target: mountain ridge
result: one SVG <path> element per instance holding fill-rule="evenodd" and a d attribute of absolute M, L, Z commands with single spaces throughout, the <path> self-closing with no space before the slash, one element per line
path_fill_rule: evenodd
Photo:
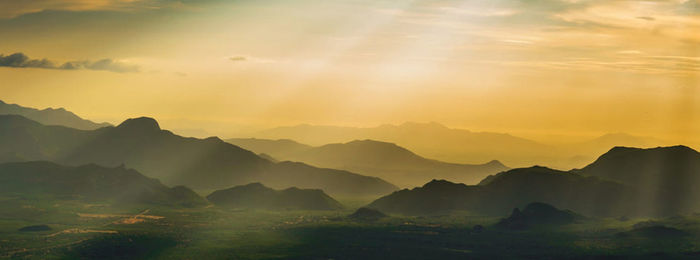
<path fill-rule="evenodd" d="M 288 140 L 244 139 L 227 139 L 226 141 L 240 146 L 255 152 L 268 154 L 274 158 L 281 160 L 299 161 L 322 167 L 341 169 L 382 178 L 403 187 L 411 187 L 422 184 L 431 179 L 437 178 L 469 183 L 476 183 L 488 175 L 510 169 L 497 160 L 492 160 L 483 164 L 465 164 L 449 163 L 425 158 L 397 144 L 367 139 L 363 140 L 355 140 L 344 143 L 334 143 L 315 147 Z"/>
<path fill-rule="evenodd" d="M 241 208 L 252 208 L 276 210 L 285 210 L 289 209 L 302 210 L 335 210 L 343 207 L 340 203 L 319 189 L 300 189 L 296 187 L 292 187 L 281 190 L 277 190 L 269 188 L 258 182 L 215 191 L 205 197 L 211 202 L 218 206 Z"/>
<path fill-rule="evenodd" d="M 76 198 L 87 201 L 110 200 L 121 203 L 151 203 L 190 206 L 200 206 L 207 205 L 206 201 L 189 188 L 183 186 L 167 187 L 156 179 L 146 177 L 134 169 L 127 169 L 122 166 L 111 168 L 101 166 L 94 164 L 89 164 L 77 166 L 67 166 L 45 161 L 32 161 L 30 162 L 13 162 L 0 164 L 0 193 L 8 195 L 20 194 L 31 197 L 40 194 L 47 194 L 61 198 Z"/>
<path fill-rule="evenodd" d="M 216 138 L 197 139 L 181 137 L 159 127 L 157 121 L 151 118 L 140 118 L 130 119 L 115 127 L 106 127 L 94 130 L 80 130 L 59 126 L 45 126 L 20 116 L 12 115 L 0 115 L 0 140 L 7 145 L 0 147 L 0 159 L 13 160 L 49 160 L 71 165 L 94 163 L 106 166 L 115 166 L 123 164 L 136 169 L 151 177 L 157 178 L 169 185 L 186 185 L 200 189 L 222 188 L 233 185 L 261 181 L 277 188 L 297 186 L 304 188 L 321 188 L 331 193 L 354 194 L 357 190 L 366 195 L 388 193 L 397 187 L 380 179 L 337 170 L 276 163 L 264 159 L 249 151 Z M 342 179 L 346 185 L 338 185 L 336 178 Z"/>
<path fill-rule="evenodd" d="M 60 125 L 83 130 L 93 130 L 103 127 L 112 126 L 107 123 L 97 123 L 80 117 L 64 108 L 47 108 L 43 110 L 21 106 L 17 104 L 10 104 L 0 100 L 0 114 L 15 114 L 24 116 L 45 125 Z"/>
<path fill-rule="evenodd" d="M 419 188 L 398 191 L 374 201 L 369 205 L 385 212 L 392 212 L 404 214 L 426 214 L 454 210 L 466 210 L 486 214 L 504 213 L 508 208 L 519 207 L 531 202 L 541 202 L 563 207 L 592 216 L 665 216 L 677 214 L 688 214 L 700 209 L 700 202 L 693 198 L 700 198 L 700 191 L 694 188 L 700 184 L 700 153 L 686 146 L 671 146 L 669 147 L 645 148 L 614 147 L 585 168 L 568 171 L 562 171 L 540 166 L 514 169 L 489 176 L 476 186 L 461 185 L 443 181 L 432 181 Z"/>

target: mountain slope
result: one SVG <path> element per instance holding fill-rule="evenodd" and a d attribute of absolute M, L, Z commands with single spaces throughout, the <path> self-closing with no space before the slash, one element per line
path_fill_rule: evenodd
<path fill-rule="evenodd" d="M 253 208 L 275 210 L 293 209 L 298 210 L 333 210 L 342 208 L 341 204 L 326 194 L 322 190 L 314 189 L 301 189 L 294 187 L 282 190 L 276 190 L 266 187 L 258 182 L 216 191 L 207 196 L 208 200 L 216 205 L 221 206 L 237 208 Z"/>
<path fill-rule="evenodd" d="M 298 187 L 323 189 L 327 192 L 351 195 L 372 195 L 383 194 L 393 191 L 396 187 L 380 179 L 341 171 L 315 168 L 310 166 L 302 167 L 287 163 L 274 163 L 264 159 L 251 152 L 213 137 L 205 139 L 189 138 L 178 136 L 167 130 L 161 130 L 157 122 L 150 118 L 140 118 L 130 119 L 115 127 L 108 127 L 87 131 L 58 126 L 45 126 L 17 115 L 0 116 L 0 142 L 8 145 L 0 146 L 0 158 L 7 160 L 49 160 L 72 165 L 92 163 L 112 167 L 124 164 L 149 176 L 157 178 L 169 185 L 185 185 L 200 189 L 218 189 L 258 181 L 277 188 Z M 343 186 L 336 183 L 345 182 Z"/>
<path fill-rule="evenodd" d="M 83 119 L 73 113 L 62 108 L 55 109 L 51 108 L 47 108 L 42 110 L 20 106 L 16 104 L 9 104 L 0 100 L 0 115 L 13 114 L 20 115 L 45 125 L 60 125 L 76 129 L 91 130 L 111 125 L 107 123 L 96 123 L 89 120 Z"/>
<path fill-rule="evenodd" d="M 308 145 L 299 143 L 295 141 L 287 139 L 271 140 L 267 139 L 247 138 L 233 138 L 224 140 L 227 142 L 235 145 L 247 150 L 260 154 L 267 154 L 278 159 L 285 159 L 294 155 L 313 148 L 314 147 Z"/>
<path fill-rule="evenodd" d="M 496 226 L 509 229 L 524 229 L 537 226 L 551 226 L 564 225 L 574 223 L 575 220 L 582 218 L 582 217 L 568 210 L 560 210 L 546 203 L 533 202 L 529 204 L 521 211 L 517 208 L 514 209 L 510 216 L 499 221 Z"/>
<path fill-rule="evenodd" d="M 368 139 L 393 143 L 406 148 L 423 156 L 443 161 L 473 164 L 480 163 L 497 159 L 507 165 L 517 167 L 528 167 L 536 164 L 565 170 L 583 167 L 591 162 L 599 155 L 614 146 L 622 145 L 640 147 L 652 147 L 670 144 L 666 141 L 648 137 L 637 136 L 621 133 L 606 134 L 589 140 L 558 142 L 549 143 L 551 138 L 546 138 L 541 142 L 502 133 L 488 132 L 476 132 L 463 129 L 452 128 L 436 123 L 415 123 L 410 122 L 398 125 L 383 125 L 368 128 L 310 125 L 306 124 L 274 128 L 249 134 L 249 137 L 273 139 L 291 139 L 299 142 L 318 146 L 331 143 L 342 143 L 358 140 Z"/>
<path fill-rule="evenodd" d="M 535 201 L 547 203 L 593 216 L 665 216 L 677 214 L 687 214 L 700 210 L 700 192 L 696 187 L 700 186 L 700 153 L 685 146 L 672 146 L 647 149 L 620 147 L 616 147 L 601 156 L 593 163 L 579 170 L 564 172 L 541 167 L 522 168 L 500 173 L 484 179 L 479 185 L 473 186 L 460 185 L 442 181 L 433 181 L 420 188 L 399 191 L 374 201 L 371 206 L 386 212 L 393 212 L 405 214 L 432 214 L 437 212 L 453 210 L 466 210 L 486 214 L 492 214 Z"/>
<path fill-rule="evenodd" d="M 43 199 L 47 196 L 66 199 L 77 199 L 91 201 L 109 200 L 117 202 L 128 202 L 153 203 L 192 206 L 205 205 L 206 201 L 191 190 L 183 186 L 169 188 L 162 184 L 158 180 L 145 177 L 136 171 L 122 167 L 110 168 L 103 167 L 92 164 L 74 167 L 64 166 L 49 162 L 40 161 L 32 162 L 8 163 L 0 164 L 0 193 L 7 196 L 20 195 L 27 197 L 39 196 Z"/>
<path fill-rule="evenodd" d="M 318 147 L 313 147 L 287 140 L 241 139 L 229 139 L 227 141 L 259 153 L 266 153 L 276 158 L 303 162 L 322 167 L 341 169 L 379 177 L 403 187 L 413 187 L 434 179 L 446 179 L 457 182 L 470 183 L 475 183 L 489 175 L 509 169 L 498 161 L 475 165 L 447 163 L 424 158 L 400 146 L 390 143 L 371 140 L 357 140 L 346 143 L 329 144 Z"/>
<path fill-rule="evenodd" d="M 696 187 L 700 187 L 700 153 L 686 146 L 673 146 L 644 149 L 624 147 L 616 147 L 599 157 L 596 161 L 576 172 L 612 180 L 639 187 L 645 191 L 644 195 L 648 205 L 658 211 L 676 211 L 691 208 L 696 208 L 699 203 L 695 202 L 700 198 L 700 190 Z"/>
<path fill-rule="evenodd" d="M 548 161 L 553 157 L 560 156 L 551 147 L 534 141 L 506 134 L 486 132 L 474 132 L 462 129 L 449 128 L 437 123 L 409 123 L 398 125 L 384 125 L 367 128 L 303 125 L 275 128 L 253 133 L 251 137 L 271 139 L 290 139 L 313 145 L 320 145 L 332 143 L 343 143 L 358 140 L 368 139 L 386 142 L 394 143 L 422 155 L 440 160 L 452 162 L 477 163 L 499 159 L 509 165 L 530 165 L 534 161 Z"/>
<path fill-rule="evenodd" d="M 385 212 L 412 215 L 427 215 L 456 210 L 464 210 L 476 213 L 496 216 L 505 214 L 515 207 L 520 207 L 536 201 L 547 203 L 559 207 L 563 207 L 589 215 L 613 215 L 623 212 L 627 212 L 624 203 L 632 192 L 629 188 L 621 184 L 592 177 L 554 170 L 542 167 L 531 167 L 512 170 L 495 175 L 488 184 L 471 186 L 443 181 L 434 180 L 421 187 L 410 190 L 402 190 L 374 201 L 368 206 Z"/>

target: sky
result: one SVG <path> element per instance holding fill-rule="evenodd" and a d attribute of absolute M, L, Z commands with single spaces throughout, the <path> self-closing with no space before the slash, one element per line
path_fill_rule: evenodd
<path fill-rule="evenodd" d="M 437 122 L 453 127 L 528 135 L 584 136 L 623 132 L 682 141 L 694 140 L 700 126 L 700 0 L 659 0 L 637 1 L 607 0 L 299 0 L 232 1 L 104 0 L 0 0 L 0 100 L 32 107 L 64 107 L 88 119 L 118 123 L 129 117 L 151 116 L 159 120 L 164 128 L 198 131 L 227 137 L 254 129 L 303 123 L 350 126 L 369 126 L 410 121 Z"/>

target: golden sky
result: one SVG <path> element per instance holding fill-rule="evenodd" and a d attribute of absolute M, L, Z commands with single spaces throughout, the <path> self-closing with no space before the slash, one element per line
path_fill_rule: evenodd
<path fill-rule="evenodd" d="M 32 107 L 64 107 L 92 120 L 118 123 L 125 118 L 144 115 L 156 117 L 168 129 L 202 129 L 225 137 L 242 130 L 302 123 L 364 126 L 411 121 L 436 121 L 453 127 L 520 134 L 594 135 L 611 132 L 623 132 L 681 140 L 695 139 L 700 129 L 700 0 L 443 0 L 421 1 L 397 0 L 268 0 L 264 1 L 42 0 L 38 1 L 0 1 L 0 77 L 0 100 Z"/>

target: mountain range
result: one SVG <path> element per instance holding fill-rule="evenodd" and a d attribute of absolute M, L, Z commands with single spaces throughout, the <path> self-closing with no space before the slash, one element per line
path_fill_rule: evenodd
<path fill-rule="evenodd" d="M 122 165 L 135 169 L 152 178 L 157 178 L 167 185 L 185 185 L 197 189 L 218 189 L 255 182 L 260 182 L 275 188 L 285 188 L 292 187 L 322 189 L 330 194 L 364 195 L 379 195 L 388 193 L 398 188 L 379 178 L 365 176 L 341 170 L 318 168 L 299 163 L 283 162 L 275 163 L 260 157 L 253 153 L 214 137 L 203 139 L 181 137 L 166 130 L 162 130 L 154 119 L 145 117 L 129 119 L 115 127 L 105 127 L 94 130 L 81 130 L 60 126 L 47 126 L 18 115 L 0 115 L 0 157 L 0 161 L 15 161 L 46 160 L 74 166 L 92 163 L 108 167 L 114 167 Z"/>
<path fill-rule="evenodd" d="M 73 113 L 62 108 L 48 108 L 41 110 L 33 108 L 25 107 L 15 104 L 9 104 L 0 100 L 0 115 L 20 115 L 45 125 L 60 125 L 72 128 L 86 130 L 92 130 L 104 127 L 111 126 L 109 123 L 96 123 L 92 121 L 81 118 Z"/>
<path fill-rule="evenodd" d="M 267 187 L 260 183 L 251 183 L 249 184 L 216 191 L 206 197 L 209 201 L 218 206 L 237 208 L 250 208 L 274 210 L 285 210 L 289 209 L 300 210 L 335 210 L 343 207 L 340 203 L 326 194 L 322 190 L 314 189 L 301 189 L 293 187 L 282 190 L 275 190 Z"/>
<path fill-rule="evenodd" d="M 169 205 L 196 206 L 207 205 L 207 201 L 188 188 L 181 186 L 170 188 L 162 184 L 158 180 L 146 177 L 134 170 L 121 167 L 108 168 L 92 164 L 72 167 L 59 165 L 51 162 L 41 161 L 31 162 L 0 163 L 0 194 L 6 197 L 19 195 L 24 198 L 40 196 L 41 199 L 51 198 L 58 199 L 74 199 L 88 201 L 110 201 L 120 203 L 153 203 Z"/>
<path fill-rule="evenodd" d="M 545 165 L 559 169 L 570 169 L 582 167 L 591 162 L 600 154 L 615 146 L 653 147 L 670 144 L 665 141 L 653 138 L 637 136 L 622 133 L 608 134 L 588 140 L 564 143 L 545 143 L 503 133 L 487 132 L 475 132 L 464 129 L 450 128 L 438 123 L 420 123 L 409 122 L 398 125 L 383 125 L 365 128 L 313 125 L 306 124 L 273 128 L 248 134 L 249 137 L 264 139 L 288 139 L 316 146 L 332 143 L 343 143 L 368 139 L 393 143 L 424 156 L 447 162 L 453 162 L 471 164 L 477 164 L 494 160 L 498 160 L 509 166 L 518 167 L 526 167 L 534 164 Z"/>
<path fill-rule="evenodd" d="M 226 141 L 251 151 L 267 155 L 278 160 L 298 161 L 321 167 L 341 169 L 382 178 L 402 187 L 413 187 L 418 186 L 432 179 L 446 179 L 457 182 L 476 184 L 486 176 L 510 169 L 496 160 L 483 164 L 464 164 L 448 163 L 424 158 L 396 144 L 371 140 L 357 140 L 346 143 L 336 143 L 315 147 L 284 139 L 274 140 L 247 138 L 245 139 L 227 139 Z"/>
<path fill-rule="evenodd" d="M 532 202 L 543 202 L 592 216 L 660 216 L 694 212 L 700 209 L 700 202 L 696 199 L 700 193 L 694 187 L 700 186 L 700 154 L 692 149 L 684 146 L 674 146 L 647 149 L 616 147 L 601 156 L 593 163 L 581 169 L 565 172 L 542 167 L 518 168 L 488 177 L 478 185 L 467 185 L 435 180 L 412 190 L 405 189 L 379 199 L 368 205 L 384 212 L 411 215 L 439 214 L 460 209 L 478 214 L 502 215 L 515 207 L 521 207 Z"/>

